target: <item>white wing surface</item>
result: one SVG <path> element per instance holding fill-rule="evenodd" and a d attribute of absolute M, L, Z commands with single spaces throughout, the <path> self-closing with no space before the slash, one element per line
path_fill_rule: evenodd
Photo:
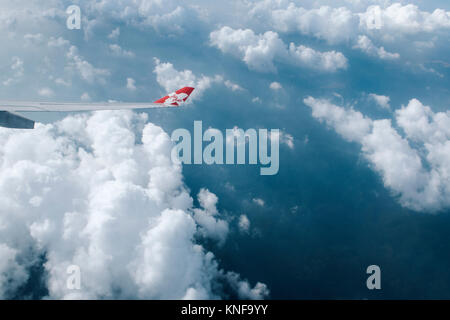
<path fill-rule="evenodd" d="M 34 129 L 34 121 L 26 118 L 16 113 L 25 112 L 77 112 L 86 111 L 109 110 L 140 109 L 162 108 L 177 107 L 184 103 L 193 91 L 193 87 L 184 87 L 152 103 L 128 103 L 116 102 L 94 103 L 87 102 L 81 103 L 40 102 L 0 101 L 0 126 L 19 129 Z"/>
<path fill-rule="evenodd" d="M 70 112 L 85 111 L 108 110 L 135 109 L 162 108 L 160 107 L 177 107 L 174 105 L 167 105 L 163 103 L 120 103 L 114 102 L 108 103 L 64 103 L 42 102 L 34 102 L 6 101 L 4 102 L 0 101 L 0 111 L 19 112 Z"/>

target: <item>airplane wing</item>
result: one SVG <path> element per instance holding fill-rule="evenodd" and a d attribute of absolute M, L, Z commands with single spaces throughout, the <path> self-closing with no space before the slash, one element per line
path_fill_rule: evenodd
<path fill-rule="evenodd" d="M 34 129 L 34 121 L 28 119 L 16 113 L 19 112 L 76 112 L 85 111 L 108 110 L 139 109 L 159 108 L 168 107 L 177 107 L 184 103 L 193 91 L 193 87 L 184 87 L 152 103 L 127 103 L 117 102 L 95 103 L 69 103 L 47 102 L 31 102 L 9 101 L 0 101 L 0 126 L 9 128 L 30 129 Z"/>

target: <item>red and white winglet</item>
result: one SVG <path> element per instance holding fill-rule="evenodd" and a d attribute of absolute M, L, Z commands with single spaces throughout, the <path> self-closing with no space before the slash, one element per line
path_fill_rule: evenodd
<path fill-rule="evenodd" d="M 159 103 L 170 106 L 179 106 L 185 102 L 191 94 L 195 88 L 191 87 L 185 87 L 183 88 L 178 90 L 156 101 L 155 102 L 155 103 Z"/>

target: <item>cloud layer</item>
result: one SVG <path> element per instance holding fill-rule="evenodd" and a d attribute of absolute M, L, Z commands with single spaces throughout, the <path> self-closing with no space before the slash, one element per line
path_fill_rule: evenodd
<path fill-rule="evenodd" d="M 355 38 L 360 34 L 375 35 L 382 33 L 390 34 L 394 37 L 399 37 L 410 34 L 438 32 L 448 30 L 450 26 L 450 12 L 440 9 L 436 9 L 432 12 L 422 11 L 417 5 L 411 4 L 391 3 L 384 1 L 374 1 L 382 3 L 370 5 L 369 1 L 339 2 L 335 0 L 333 4 L 316 7 L 307 5 L 301 6 L 289 1 L 266 0 L 256 2 L 250 10 L 250 15 L 257 19 L 263 20 L 270 24 L 275 30 L 282 32 L 291 32 L 295 31 L 334 43 L 343 42 Z"/>
<path fill-rule="evenodd" d="M 424 106 L 419 100 L 413 99 L 405 106 L 395 112 L 395 120 L 400 129 L 405 133 L 405 138 L 392 124 L 390 119 L 373 120 L 354 110 L 337 106 L 326 100 L 309 97 L 304 100 L 305 104 L 311 108 L 313 117 L 323 121 L 345 139 L 359 143 L 363 154 L 374 169 L 382 176 L 384 185 L 397 194 L 402 205 L 413 210 L 434 212 L 450 208 L 450 112 L 442 112 L 434 113 L 428 106 Z"/>
<path fill-rule="evenodd" d="M 297 46 L 293 43 L 286 45 L 276 32 L 268 31 L 263 34 L 256 34 L 250 29 L 234 29 L 226 26 L 210 33 L 210 43 L 225 53 L 229 53 L 241 59 L 245 62 L 250 69 L 261 72 L 276 72 L 275 62 L 280 62 L 296 66 L 320 70 L 320 71 L 333 72 L 347 67 L 347 60 L 342 53 L 334 51 L 324 52 L 320 52 L 308 47 L 301 45 Z"/>
<path fill-rule="evenodd" d="M 45 256 L 46 285 L 50 298 L 77 298 L 114 298 L 180 299 L 219 298 L 225 293 L 218 289 L 218 283 L 226 281 L 233 287 L 238 285 L 242 298 L 264 298 L 268 293 L 267 287 L 260 283 L 254 288 L 234 273 L 227 273 L 220 269 L 213 255 L 194 240 L 199 235 L 225 242 L 228 231 L 228 225 L 216 208 L 218 198 L 204 188 L 198 196 L 201 208 L 194 208 L 192 199 L 182 181 L 181 167 L 171 162 L 170 155 L 172 144 L 169 137 L 161 128 L 146 122 L 146 115 L 129 112 L 100 112 L 90 115 L 70 116 L 54 125 L 38 125 L 35 131 L 0 130 L 0 298 L 14 297 L 15 291 L 27 282 L 30 267 L 38 263 L 38 256 Z M 67 286 L 67 267 L 75 264 L 81 268 L 81 290 L 70 290 Z M 241 287 L 249 288 L 245 293 Z"/>

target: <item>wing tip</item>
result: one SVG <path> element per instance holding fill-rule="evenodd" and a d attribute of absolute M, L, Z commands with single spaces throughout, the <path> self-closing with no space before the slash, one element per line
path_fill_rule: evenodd
<path fill-rule="evenodd" d="M 163 97 L 155 101 L 154 103 L 158 103 L 167 105 L 172 106 L 179 106 L 183 103 L 186 102 L 189 97 L 195 89 L 194 87 L 184 87 L 180 89 Z"/>

